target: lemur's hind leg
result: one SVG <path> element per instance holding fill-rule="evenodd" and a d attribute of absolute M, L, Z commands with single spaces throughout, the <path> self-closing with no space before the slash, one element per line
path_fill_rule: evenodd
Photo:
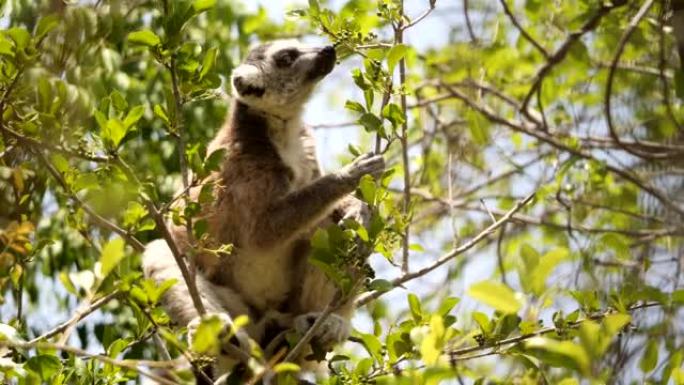
<path fill-rule="evenodd" d="M 190 296 L 188 288 L 185 282 L 168 245 L 165 240 L 155 240 L 148 244 L 143 255 L 143 271 L 146 277 L 153 279 L 159 283 L 175 278 L 176 282 L 162 297 L 162 303 L 173 322 L 179 325 L 188 327 L 188 335 L 190 342 L 201 320 Z M 228 287 L 215 285 L 206 279 L 199 271 L 195 277 L 198 291 L 208 316 L 217 315 L 224 323 L 226 328 L 230 328 L 230 320 L 241 315 L 250 316 L 250 307 L 243 302 L 238 294 Z M 247 336 L 242 333 L 238 337 L 240 346 L 247 346 L 249 342 Z"/>

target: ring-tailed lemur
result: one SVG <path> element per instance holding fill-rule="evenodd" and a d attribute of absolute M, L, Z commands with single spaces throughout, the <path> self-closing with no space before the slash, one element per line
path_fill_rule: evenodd
<path fill-rule="evenodd" d="M 345 217 L 353 217 L 362 223 L 367 220 L 368 207 L 351 195 L 363 174 L 378 176 L 384 169 L 383 157 L 375 155 L 363 155 L 334 173 L 322 175 L 317 162 L 312 135 L 301 121 L 303 108 L 316 84 L 333 69 L 336 59 L 334 47 L 314 48 L 289 39 L 261 45 L 251 50 L 243 63 L 234 69 L 231 80 L 235 93 L 231 115 L 208 148 L 208 153 L 223 148 L 227 150 L 221 169 L 207 178 L 215 185 L 213 203 L 204 205 L 200 217 L 208 223 L 209 235 L 216 245 L 233 244 L 233 254 L 220 258 L 203 253 L 195 256 L 198 268 L 197 285 L 207 312 L 249 316 L 248 335 L 264 346 L 268 327 L 294 328 L 303 333 L 332 300 L 336 290 L 321 270 L 308 263 L 309 237 L 316 228 L 336 222 Z M 144 254 L 143 267 L 145 275 L 159 281 L 176 278 L 180 281 L 164 295 L 163 304 L 173 320 L 180 325 L 197 326 L 198 315 L 173 257 L 165 241 L 157 240 L 148 245 Z M 317 342 L 331 346 L 347 338 L 353 305 L 349 302 L 331 314 L 317 335 Z M 188 247 L 185 227 L 171 225 L 173 238 L 184 253 Z M 197 198 L 200 188 L 191 190 L 191 197 Z"/>

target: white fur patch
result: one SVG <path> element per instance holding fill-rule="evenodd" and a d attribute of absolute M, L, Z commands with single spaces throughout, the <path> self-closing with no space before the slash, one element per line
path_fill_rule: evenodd
<path fill-rule="evenodd" d="M 244 83 L 253 87 L 264 88 L 264 82 L 263 75 L 260 69 L 253 65 L 249 64 L 241 64 L 232 71 L 232 79 L 240 78 Z M 231 81 L 233 88 L 235 87 L 234 83 L 235 82 Z M 233 89 L 234 93 L 237 90 Z"/>

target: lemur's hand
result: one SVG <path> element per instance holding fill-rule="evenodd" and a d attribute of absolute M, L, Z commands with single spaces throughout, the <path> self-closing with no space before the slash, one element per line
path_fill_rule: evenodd
<path fill-rule="evenodd" d="M 385 171 L 385 163 L 382 155 L 376 155 L 372 153 L 366 153 L 358 157 L 351 163 L 340 169 L 337 173 L 339 177 L 348 182 L 355 185 L 359 182 L 360 178 L 365 175 L 370 175 L 377 179 Z"/>
<path fill-rule="evenodd" d="M 351 202 L 346 204 L 346 207 L 344 207 L 344 215 L 338 224 L 342 225 L 347 219 L 352 219 L 364 227 L 368 228 L 370 224 L 371 214 L 370 208 L 367 203 L 354 198 L 349 200 Z"/>
<path fill-rule="evenodd" d="M 333 313 L 328 315 L 321 326 L 316 331 L 313 337 L 313 342 L 318 344 L 327 351 L 331 350 L 335 345 L 344 341 L 349 337 L 351 327 L 348 320 L 336 314 Z M 313 325 L 321 313 L 314 312 L 297 316 L 294 321 L 294 326 L 297 333 L 303 336 Z"/>

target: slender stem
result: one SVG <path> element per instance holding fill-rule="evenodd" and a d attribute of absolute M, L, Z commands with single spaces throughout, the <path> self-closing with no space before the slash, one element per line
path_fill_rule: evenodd
<path fill-rule="evenodd" d="M 613 121 L 612 112 L 612 98 L 614 79 L 617 66 L 628 41 L 632 34 L 654 4 L 654 0 L 647 0 L 632 19 L 619 41 L 609 69 L 606 87 L 604 94 L 604 113 L 611 138 L 620 148 L 636 156 L 649 159 L 663 159 L 675 156 L 679 156 L 679 154 L 643 152 L 630 146 L 623 145 L 621 138 L 618 134 Z"/>
<path fill-rule="evenodd" d="M 71 318 L 32 340 L 28 343 L 36 343 L 42 340 L 48 339 L 68 329 L 82 320 L 115 298 L 116 298 L 123 293 L 117 290 L 83 306 L 73 314 Z"/>
<path fill-rule="evenodd" d="M 4 346 L 19 349 L 56 350 L 73 354 L 80 357 L 93 359 L 104 363 L 134 371 L 141 375 L 164 385 L 178 385 L 178 383 L 167 379 L 158 375 L 153 372 L 140 368 L 143 367 L 175 369 L 181 364 L 178 360 L 170 361 L 129 360 L 131 359 L 118 360 L 101 354 L 93 354 L 81 349 L 75 347 L 59 344 L 44 342 L 24 342 L 4 340 L 0 342 L 0 346 Z"/>
<path fill-rule="evenodd" d="M 407 103 L 405 91 L 406 77 L 406 63 L 403 56 L 399 62 L 400 101 L 401 109 L 405 116 L 404 121 L 401 127 L 401 134 L 399 138 L 401 146 L 402 152 L 403 177 L 404 187 L 402 213 L 405 217 L 409 215 L 411 196 L 410 165 L 408 154 L 408 126 L 406 112 Z M 410 232 L 410 221 L 407 221 L 402 240 L 402 259 L 401 270 L 404 275 L 409 272 L 409 254 Z M 410 25 L 403 27 L 401 21 L 395 30 L 395 40 L 396 44 L 403 44 L 403 33 Z M 403 16 L 403 0 L 401 3 L 401 11 Z M 433 2 L 430 9 L 427 13 L 435 7 Z"/>
<path fill-rule="evenodd" d="M 500 0 L 500 4 L 502 5 L 504 12 L 508 17 L 511 22 L 520 33 L 522 37 L 526 40 L 543 55 L 547 59 L 549 58 L 549 54 L 545 48 L 539 43 L 524 29 L 510 9 L 506 1 L 507 0 Z"/>
<path fill-rule="evenodd" d="M 470 353 L 499 348 L 506 345 L 515 344 L 539 336 L 559 331 L 560 329 L 556 327 L 545 327 L 534 332 L 485 344 L 452 350 L 445 352 L 449 356 L 452 363 L 469 359 L 482 357 L 478 355 L 459 357 Z M 604 318 L 609 315 L 614 313 L 613 309 L 604 311 L 590 316 L 585 319 L 570 323 L 566 327 L 571 329 L 575 329 L 588 320 L 596 321 Z M 641 304 L 632 306 L 627 311 L 632 311 L 646 308 L 662 306 L 661 303 L 651 302 Z"/>
<path fill-rule="evenodd" d="M 63 189 L 70 199 L 77 203 L 89 216 L 96 225 L 109 230 L 119 235 L 132 247 L 137 251 L 140 252 L 144 251 L 144 245 L 136 238 L 127 231 L 121 228 L 114 223 L 98 214 L 89 206 L 82 201 L 77 195 L 70 191 L 69 187 L 61 175 L 42 152 L 42 150 L 38 148 L 32 148 L 33 152 L 45 166 L 48 171 Z"/>
<path fill-rule="evenodd" d="M 517 203 L 513 208 L 500 218 L 478 234 L 469 241 L 445 254 L 429 265 L 416 271 L 405 274 L 391 281 L 392 288 L 398 287 L 409 281 L 423 276 L 431 272 L 477 245 L 481 241 L 487 237 L 500 227 L 512 219 L 514 215 L 529 203 L 533 198 L 535 194 L 533 193 Z M 388 291 L 375 291 L 366 293 L 358 298 L 355 303 L 357 307 L 362 306 L 376 299 Z"/>

